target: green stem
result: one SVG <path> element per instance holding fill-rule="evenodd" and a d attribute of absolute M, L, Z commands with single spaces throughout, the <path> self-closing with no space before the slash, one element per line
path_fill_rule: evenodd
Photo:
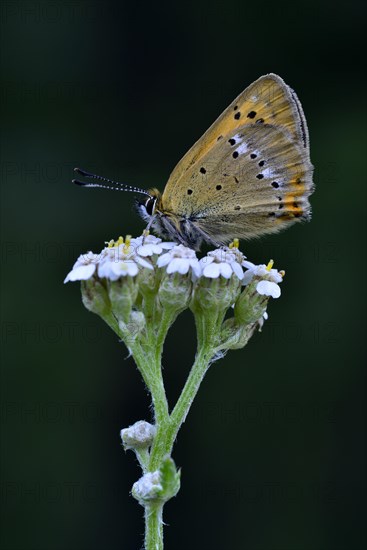
<path fill-rule="evenodd" d="M 149 459 L 150 455 L 148 449 L 146 448 L 142 448 L 144 449 L 135 449 L 135 453 L 144 474 L 147 472 L 147 471 L 149 463 Z"/>
<path fill-rule="evenodd" d="M 161 503 L 146 505 L 145 510 L 145 550 L 163 550 L 163 504 Z"/>
<path fill-rule="evenodd" d="M 149 467 L 149 471 L 153 471 L 157 469 L 165 456 L 171 454 L 173 445 L 179 430 L 187 415 L 198 390 L 208 368 L 214 352 L 214 339 L 215 329 L 219 319 L 214 315 L 209 323 L 207 321 L 205 329 L 201 332 L 205 336 L 196 356 L 195 360 L 180 396 L 167 422 L 160 430 L 158 425 L 153 447 L 151 451 Z M 198 322 L 202 323 L 202 319 L 198 319 Z"/>

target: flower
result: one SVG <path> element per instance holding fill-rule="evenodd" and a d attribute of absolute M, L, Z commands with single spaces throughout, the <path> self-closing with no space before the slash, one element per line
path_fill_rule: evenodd
<path fill-rule="evenodd" d="M 228 279 L 234 274 L 241 280 L 243 279 L 244 275 L 241 265 L 244 259 L 244 257 L 241 252 L 234 248 L 230 249 L 217 249 L 208 253 L 208 255 L 200 260 L 200 264 L 202 268 L 202 276 L 213 279 L 221 276 Z"/>
<path fill-rule="evenodd" d="M 159 238 L 152 235 L 148 235 L 146 236 L 139 236 L 141 237 L 131 239 L 130 245 L 136 255 L 143 256 L 143 257 L 152 256 L 155 254 L 159 255 L 165 250 L 169 250 L 176 246 L 176 243 L 172 242 L 164 242 Z"/>
<path fill-rule="evenodd" d="M 105 248 L 102 260 L 98 266 L 98 276 L 101 278 L 106 278 L 110 280 L 115 281 L 121 277 L 128 276 L 135 277 L 139 271 L 139 267 L 144 267 L 152 270 L 153 266 L 151 263 L 135 254 L 131 246 L 122 244 L 117 246 Z"/>
<path fill-rule="evenodd" d="M 256 287 L 258 294 L 275 298 L 279 298 L 281 294 L 281 290 L 278 284 L 283 281 L 284 272 L 280 272 L 276 269 L 272 269 L 273 263 L 271 259 L 267 266 L 264 264 L 257 265 L 245 260 L 241 264 L 247 268 L 243 279 L 242 284 L 247 285 L 252 282 L 254 278 L 262 278 L 257 284 Z"/>
<path fill-rule="evenodd" d="M 115 281 L 122 277 L 128 276 L 133 277 L 137 275 L 141 267 L 153 270 L 152 263 L 137 253 L 136 242 L 142 242 L 142 237 L 131 240 L 127 236 L 125 242 L 121 236 L 117 241 L 110 241 L 100 254 L 94 254 L 90 252 L 79 257 L 72 270 L 66 277 L 64 282 L 90 279 L 97 272 L 99 277 Z M 174 243 L 161 243 L 159 247 L 157 242 L 161 240 L 148 236 L 150 240 L 147 245 L 148 249 L 143 250 L 143 256 L 148 256 L 156 253 L 160 253 L 163 249 L 174 245 Z"/>
<path fill-rule="evenodd" d="M 194 277 L 200 277 L 201 273 L 200 263 L 196 256 L 195 252 L 191 249 L 180 244 L 175 246 L 166 253 L 160 256 L 157 261 L 157 267 L 166 267 L 166 272 L 169 274 L 178 273 L 183 275 L 188 273 L 190 268 Z"/>
<path fill-rule="evenodd" d="M 244 275 L 242 282 L 245 286 L 250 283 L 254 277 L 266 277 L 270 281 L 277 283 L 282 282 L 284 276 L 278 270 L 272 269 L 273 261 L 271 260 L 267 266 L 264 264 L 256 265 L 251 262 L 245 260 L 241 263 L 247 270 Z"/>
<path fill-rule="evenodd" d="M 79 256 L 72 269 L 65 278 L 64 283 L 90 279 L 96 271 L 97 265 L 100 258 L 100 255 L 95 254 L 90 251 L 86 254 L 83 254 Z"/>

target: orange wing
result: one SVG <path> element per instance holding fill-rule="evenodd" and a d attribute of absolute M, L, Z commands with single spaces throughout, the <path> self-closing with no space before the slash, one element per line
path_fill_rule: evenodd
<path fill-rule="evenodd" d="M 236 129 L 248 124 L 260 123 L 271 124 L 288 131 L 292 140 L 300 146 L 304 147 L 309 158 L 309 146 L 307 126 L 301 105 L 294 91 L 278 76 L 274 74 L 268 74 L 260 78 L 243 91 L 228 107 L 185 155 L 176 166 L 170 176 L 162 196 L 162 203 L 165 210 L 171 210 L 171 201 L 177 191 L 177 185 L 184 184 L 186 172 L 199 162 L 214 146 L 220 140 L 234 133 Z"/>

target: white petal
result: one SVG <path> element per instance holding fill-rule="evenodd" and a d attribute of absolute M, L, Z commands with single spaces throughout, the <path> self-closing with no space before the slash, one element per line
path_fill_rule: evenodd
<path fill-rule="evenodd" d="M 214 257 L 210 256 L 206 256 L 200 259 L 200 264 L 203 268 L 208 265 L 209 265 L 214 262 Z"/>
<path fill-rule="evenodd" d="M 189 270 L 190 266 L 190 261 L 186 259 L 180 259 L 178 265 L 178 269 L 177 269 L 180 274 L 187 274 Z"/>
<path fill-rule="evenodd" d="M 119 262 L 112 264 L 111 272 L 119 277 L 120 276 L 127 276 L 125 275 L 135 276 L 138 272 L 138 266 L 133 262 Z M 111 273 L 110 276 L 111 280 L 115 280 L 116 279 L 111 277 Z"/>
<path fill-rule="evenodd" d="M 97 263 L 99 257 L 91 252 L 89 252 L 79 256 L 76 262 L 74 263 L 73 268 L 74 269 L 81 266 L 86 265 L 88 265 L 92 263 Z"/>
<path fill-rule="evenodd" d="M 96 268 L 96 264 L 90 264 L 88 265 L 82 265 L 78 267 L 77 267 L 70 272 L 65 279 L 64 282 L 65 283 L 69 281 L 86 280 L 90 278 L 91 278 L 94 273 Z"/>
<path fill-rule="evenodd" d="M 172 259 L 172 255 L 169 253 L 167 253 L 160 256 L 157 261 L 157 266 L 159 267 L 163 267 L 167 265 L 171 260 Z"/>
<path fill-rule="evenodd" d="M 98 276 L 101 278 L 109 278 L 111 271 L 111 266 L 112 262 L 108 261 L 106 261 L 98 265 Z"/>
<path fill-rule="evenodd" d="M 223 277 L 227 279 L 229 279 L 231 276 L 233 272 L 231 266 L 227 263 L 221 263 L 217 265 L 221 266 L 220 267 L 220 272 Z"/>
<path fill-rule="evenodd" d="M 181 274 L 185 274 L 188 272 L 189 268 L 189 262 L 181 258 L 174 258 L 169 264 L 167 268 L 167 274 L 171 274 L 175 272 L 179 272 Z"/>
<path fill-rule="evenodd" d="M 271 269 L 270 272 L 270 277 L 272 281 L 277 283 L 282 282 L 283 278 L 279 272 L 275 269 Z"/>
<path fill-rule="evenodd" d="M 156 249 L 155 245 L 149 244 L 143 244 L 145 245 L 140 245 L 136 250 L 135 252 L 141 256 L 146 257 L 146 256 L 150 256 L 157 252 L 154 251 L 155 247 Z"/>
<path fill-rule="evenodd" d="M 132 262 L 127 264 L 128 266 L 128 274 L 131 276 L 135 276 L 139 272 L 138 265 L 135 263 Z"/>
<path fill-rule="evenodd" d="M 169 250 L 176 246 L 176 243 L 172 242 L 162 242 L 158 245 L 163 249 L 167 249 Z"/>
<path fill-rule="evenodd" d="M 154 269 L 152 264 L 146 260 L 142 258 L 138 257 L 140 256 L 135 256 L 134 261 L 141 266 L 150 269 Z"/>
<path fill-rule="evenodd" d="M 257 266 L 256 265 L 254 271 L 255 275 L 263 277 L 269 275 L 269 272 L 264 264 L 261 264 Z"/>
<path fill-rule="evenodd" d="M 240 280 L 241 280 L 244 278 L 244 274 L 243 270 L 238 262 L 234 261 L 231 265 L 233 271 Z"/>
<path fill-rule="evenodd" d="M 190 261 L 190 265 L 194 274 L 196 277 L 200 277 L 201 273 L 201 267 L 198 259 L 193 259 L 191 260 Z"/>
<path fill-rule="evenodd" d="M 258 283 L 256 288 L 257 292 L 261 295 L 272 296 L 273 298 L 277 298 L 281 295 L 281 291 L 279 286 L 275 283 L 270 281 L 263 280 Z"/>
<path fill-rule="evenodd" d="M 215 278 L 219 277 L 220 273 L 220 268 L 218 263 L 212 263 L 210 264 L 205 266 L 203 270 L 203 276 L 210 278 Z"/>

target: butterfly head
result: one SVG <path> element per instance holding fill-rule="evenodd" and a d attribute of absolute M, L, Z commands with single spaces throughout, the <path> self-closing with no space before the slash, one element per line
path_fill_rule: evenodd
<path fill-rule="evenodd" d="M 140 215 L 143 219 L 149 223 L 156 216 L 161 212 L 161 193 L 155 188 L 148 190 L 148 198 L 142 201 L 140 200 L 136 200 L 136 206 Z"/>

